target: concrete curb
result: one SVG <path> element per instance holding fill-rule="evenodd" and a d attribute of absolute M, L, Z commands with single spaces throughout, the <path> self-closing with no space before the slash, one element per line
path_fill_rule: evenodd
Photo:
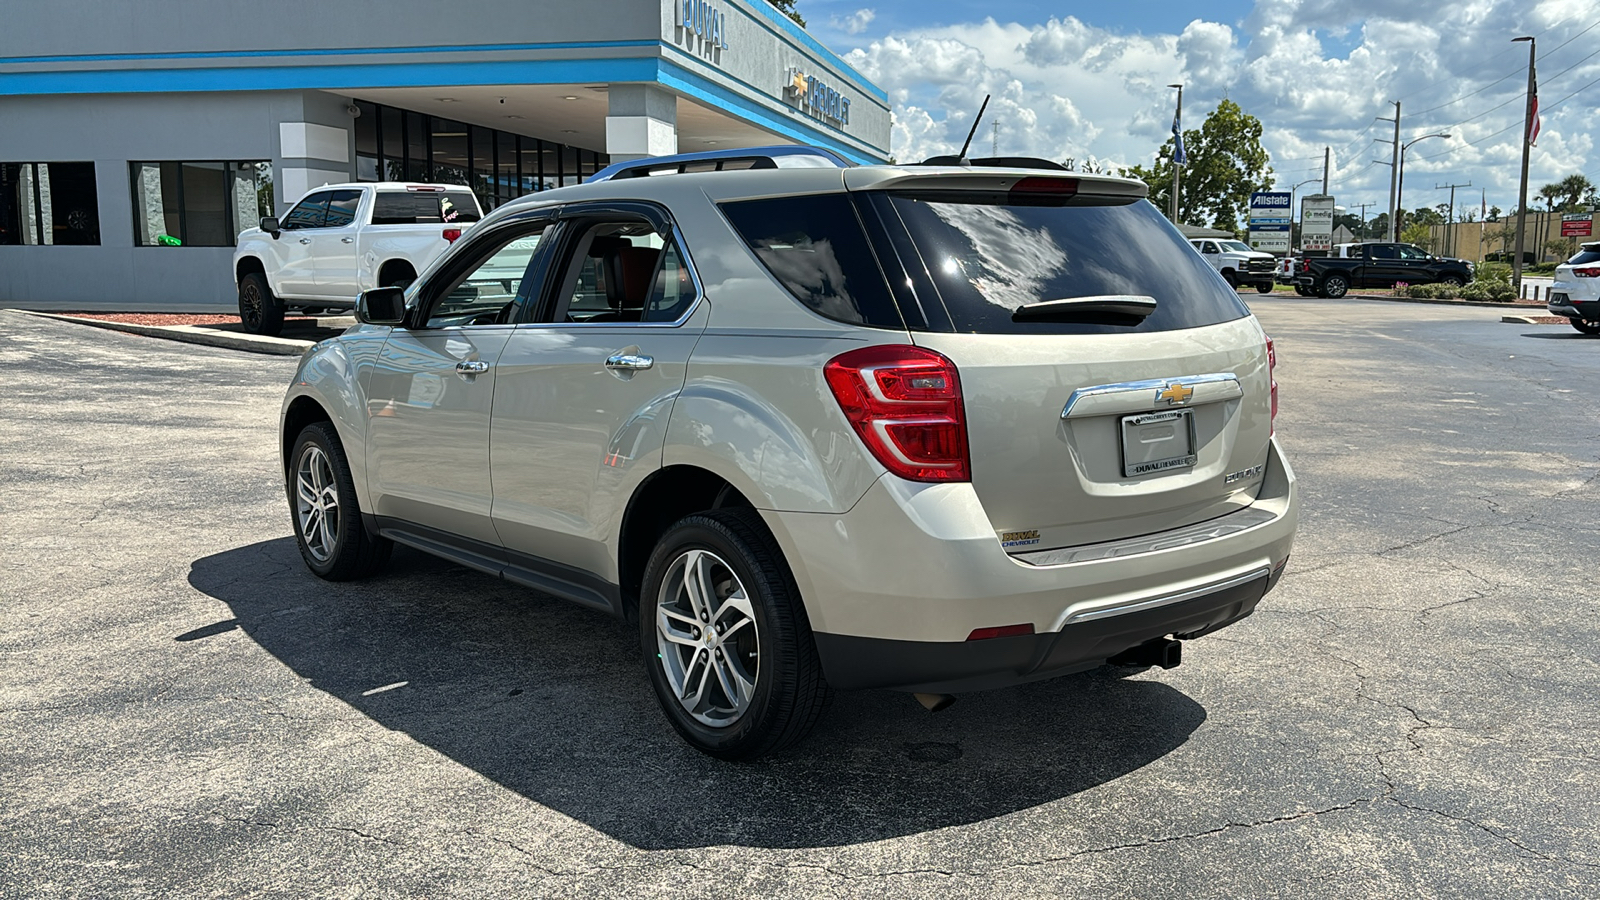
<path fill-rule="evenodd" d="M 313 341 L 226 332 L 195 326 L 158 326 L 124 323 L 19 309 L 11 312 L 139 335 L 249 352 L 275 355 L 298 356 L 313 345 Z"/>
<path fill-rule="evenodd" d="M 1567 324 L 1569 318 L 1555 315 L 1505 315 L 1500 318 L 1502 323 L 1533 325 L 1550 325 Z"/>
<path fill-rule="evenodd" d="M 1383 295 L 1348 294 L 1351 299 L 1366 299 L 1393 302 L 1430 304 L 1475 307 L 1530 310 L 1528 309 L 1545 309 L 1544 303 L 1536 306 L 1525 303 L 1514 303 L 1481 301 L 1451 300 L 1428 298 L 1420 298 L 1398 297 Z"/>

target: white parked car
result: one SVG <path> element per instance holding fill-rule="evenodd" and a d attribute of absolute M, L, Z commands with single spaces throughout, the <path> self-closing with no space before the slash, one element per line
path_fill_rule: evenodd
<path fill-rule="evenodd" d="M 234 263 L 241 319 L 247 331 L 260 334 L 278 334 L 287 310 L 353 309 L 360 292 L 379 286 L 406 286 L 483 214 L 473 191 L 463 186 L 385 182 L 326 185 L 306 194 L 283 218 L 263 217 L 259 227 L 246 230 L 239 237 Z"/>
<path fill-rule="evenodd" d="M 1248 245 L 1240 241 L 1198 238 L 1190 239 L 1190 243 L 1214 269 L 1221 273 L 1232 287 L 1253 286 L 1260 293 L 1269 293 L 1273 290 L 1276 259 L 1270 254 L 1250 249 Z"/>
<path fill-rule="evenodd" d="M 1600 241 L 1582 244 L 1579 252 L 1556 269 L 1547 306 L 1552 314 L 1566 316 L 1576 330 L 1589 335 L 1600 335 Z"/>

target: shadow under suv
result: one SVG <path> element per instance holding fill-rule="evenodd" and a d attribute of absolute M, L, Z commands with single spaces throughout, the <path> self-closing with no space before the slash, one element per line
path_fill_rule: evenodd
<path fill-rule="evenodd" d="M 692 746 L 722 759 L 751 758 L 799 741 L 815 723 L 831 689 L 886 688 L 936 695 L 999 687 L 1115 663 L 1176 665 L 1178 644 L 1247 617 L 1284 570 L 1297 522 L 1294 478 L 1274 435 L 1273 346 L 1233 291 L 1146 199 L 1144 184 L 1117 178 L 1022 168 L 851 166 L 808 148 L 769 148 L 620 163 L 586 184 L 539 194 L 498 208 L 407 287 L 369 290 L 358 303 L 359 326 L 306 352 L 285 400 L 281 446 L 294 527 L 307 566 L 328 580 L 374 574 L 398 542 L 637 623 L 642 654 L 667 719 Z"/>

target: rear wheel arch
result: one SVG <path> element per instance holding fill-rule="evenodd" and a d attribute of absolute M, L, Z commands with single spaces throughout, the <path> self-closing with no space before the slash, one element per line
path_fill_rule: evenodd
<path fill-rule="evenodd" d="M 379 286 L 393 286 L 406 287 L 417 278 L 417 271 L 410 261 L 402 258 L 386 260 L 379 268 L 377 282 Z"/>
<path fill-rule="evenodd" d="M 641 587 L 650 556 L 661 537 L 677 522 L 686 516 L 708 510 L 734 507 L 753 508 L 752 502 L 729 481 L 709 470 L 690 465 L 674 465 L 662 468 L 645 479 L 635 490 L 623 515 L 618 544 L 618 575 L 625 614 L 631 619 L 638 612 Z"/>

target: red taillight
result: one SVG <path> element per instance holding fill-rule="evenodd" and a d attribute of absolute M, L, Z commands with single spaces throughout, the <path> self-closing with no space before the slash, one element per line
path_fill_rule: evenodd
<path fill-rule="evenodd" d="M 1305 258 L 1300 260 L 1299 270 L 1303 273 L 1310 272 L 1311 268 L 1309 258 Z"/>
<path fill-rule="evenodd" d="M 1011 193 L 1024 193 L 1045 194 L 1063 196 L 1075 195 L 1079 187 L 1079 179 L 1069 178 L 1029 177 L 1019 180 L 1011 189 Z"/>
<path fill-rule="evenodd" d="M 1278 385 L 1275 379 L 1276 356 L 1274 341 L 1268 337 L 1266 344 L 1269 364 L 1270 396 L 1271 434 L 1275 434 L 1275 420 L 1278 413 Z"/>
<path fill-rule="evenodd" d="M 462 236 L 462 230 L 458 228 L 447 228 L 442 231 L 442 237 L 448 242 L 452 244 Z"/>
<path fill-rule="evenodd" d="M 1576 268 L 1572 271 L 1576 277 L 1600 277 L 1600 267 L 1587 267 L 1583 268 Z"/>
<path fill-rule="evenodd" d="M 967 640 L 972 641 L 1004 637 L 1027 635 L 1035 634 L 1034 626 L 1029 623 L 1016 625 L 993 627 L 979 628 L 972 631 Z"/>
<path fill-rule="evenodd" d="M 873 456 L 892 473 L 907 480 L 923 482 L 969 482 L 970 468 L 962 396 L 956 367 L 951 360 L 930 350 L 906 345 L 879 345 L 846 352 L 824 365 L 824 377 L 846 416 Z"/>

